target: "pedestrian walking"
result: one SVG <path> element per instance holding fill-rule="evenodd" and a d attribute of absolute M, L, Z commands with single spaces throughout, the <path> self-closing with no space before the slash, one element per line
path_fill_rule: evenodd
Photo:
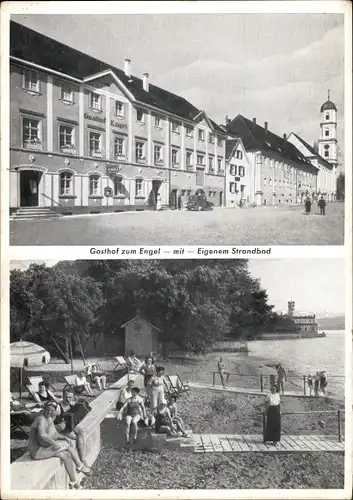
<path fill-rule="evenodd" d="M 325 212 L 326 202 L 323 196 L 321 194 L 321 196 L 318 202 L 318 205 L 320 209 L 320 215 L 325 215 Z"/>
<path fill-rule="evenodd" d="M 311 204 L 312 204 L 310 199 L 307 195 L 307 197 L 305 201 L 305 213 L 308 214 L 311 212 Z"/>

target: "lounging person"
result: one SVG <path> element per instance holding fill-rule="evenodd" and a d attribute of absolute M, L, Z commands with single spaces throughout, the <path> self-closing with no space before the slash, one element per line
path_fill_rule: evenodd
<path fill-rule="evenodd" d="M 91 469 L 83 464 L 72 444 L 70 438 L 58 433 L 54 425 L 54 420 L 56 416 L 56 402 L 47 402 L 44 408 L 44 412 L 35 419 L 30 429 L 29 444 L 29 452 L 32 459 L 39 460 L 55 457 L 59 457 L 63 462 L 70 479 L 69 484 L 70 488 L 81 489 L 82 487 L 77 478 L 77 472 L 82 472 L 87 475 L 91 475 Z"/>
<path fill-rule="evenodd" d="M 95 363 L 91 366 L 90 375 L 92 383 L 96 383 L 98 386 L 99 390 L 106 390 L 106 378 L 107 380 L 106 373 L 100 367 L 98 364 Z"/>
<path fill-rule="evenodd" d="M 178 416 L 177 411 L 177 397 L 173 395 L 174 396 L 171 396 L 168 402 L 167 407 L 170 413 L 173 425 L 175 425 L 177 429 L 181 432 L 183 437 L 187 438 L 188 436 L 185 430 L 184 424 L 182 419 Z"/>
<path fill-rule="evenodd" d="M 91 387 L 90 383 L 88 382 L 84 372 L 80 372 L 77 376 L 75 382 L 74 389 L 75 393 L 80 394 L 81 394 L 86 391 L 88 395 L 94 397 Z"/>
<path fill-rule="evenodd" d="M 57 425 L 55 425 L 57 431 L 61 432 L 67 437 L 76 442 L 78 454 L 82 462 L 87 466 L 84 456 L 85 445 L 83 432 L 81 428 L 76 426 L 73 430 L 68 429 L 63 419 L 64 413 L 68 412 L 74 408 L 77 402 L 73 389 L 66 389 L 63 394 L 63 401 L 60 403 L 61 413 L 54 422 L 54 425 L 60 418 L 60 423 Z"/>
<path fill-rule="evenodd" d="M 218 372 L 220 376 L 221 382 L 224 389 L 226 384 L 229 378 L 229 372 L 228 374 L 225 370 L 226 367 L 222 357 L 220 357 L 220 359 L 218 362 Z"/>
<path fill-rule="evenodd" d="M 132 431 L 132 435 L 133 443 L 137 443 L 137 438 L 138 422 L 142 419 L 147 419 L 147 417 L 144 406 L 139 395 L 140 389 L 134 386 L 131 391 L 132 393 L 132 397 L 125 401 L 125 402 L 119 411 L 117 418 L 121 422 L 124 411 L 126 410 L 125 425 L 126 423 L 126 438 L 127 444 L 130 444 L 130 430 Z"/>
<path fill-rule="evenodd" d="M 132 352 L 130 356 L 127 359 L 127 364 L 130 371 L 135 372 L 139 372 L 139 371 L 141 367 L 142 363 L 136 356 L 134 352 Z"/>
<path fill-rule="evenodd" d="M 284 382 L 288 381 L 287 380 L 287 375 L 285 370 L 281 364 L 279 362 L 276 368 L 277 372 L 277 384 L 279 392 L 281 389 L 282 393 L 283 395 L 284 393 Z"/>
<path fill-rule="evenodd" d="M 149 401 L 151 398 L 150 380 L 156 373 L 156 368 L 152 356 L 148 356 L 150 357 L 147 357 L 144 363 L 140 368 L 140 372 L 144 377 L 144 385 L 146 389 Z"/>
<path fill-rule="evenodd" d="M 149 384 L 151 389 L 151 398 L 150 407 L 152 411 L 158 408 L 159 405 L 164 399 L 165 382 L 166 382 L 164 375 L 165 371 L 164 367 L 157 367 L 156 370 L 156 374 L 149 380 Z"/>
<path fill-rule="evenodd" d="M 165 434 L 169 436 L 174 436 L 175 434 L 176 426 L 173 424 L 169 409 L 165 400 L 159 404 L 156 414 L 155 419 L 155 427 L 156 433 Z"/>
<path fill-rule="evenodd" d="M 320 372 L 320 382 L 319 380 L 320 385 L 320 389 L 325 396 L 326 393 L 327 381 L 327 377 L 325 369 Z"/>
<path fill-rule="evenodd" d="M 54 402 L 59 403 L 60 399 L 55 396 L 52 391 L 51 392 L 48 388 L 47 382 L 41 381 L 38 385 L 38 390 L 37 392 L 33 394 L 33 398 L 36 403 L 40 404 L 44 404 L 49 401 L 53 401 Z"/>
<path fill-rule="evenodd" d="M 269 394 L 267 395 L 265 403 L 266 411 L 266 423 L 265 442 L 272 441 L 275 447 L 280 440 L 281 436 L 281 424 L 280 401 L 280 395 L 278 391 L 278 386 L 272 385 Z"/>

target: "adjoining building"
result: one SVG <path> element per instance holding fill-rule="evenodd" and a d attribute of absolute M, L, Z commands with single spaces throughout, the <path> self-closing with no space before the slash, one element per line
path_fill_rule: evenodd
<path fill-rule="evenodd" d="M 336 198 L 336 185 L 338 158 L 337 143 L 337 110 L 336 105 L 330 100 L 330 96 L 328 93 L 328 99 L 321 107 L 320 137 L 317 144 L 312 147 L 303 139 L 298 135 L 292 132 L 287 139 L 318 169 L 317 188 L 316 195 L 323 195 L 329 201 L 334 201 Z"/>
<path fill-rule="evenodd" d="M 309 315 L 295 315 L 295 301 L 288 301 L 288 316 L 292 319 L 296 326 L 301 337 L 309 336 L 307 337 L 318 336 L 318 323 L 316 322 L 316 318 L 315 314 Z"/>
<path fill-rule="evenodd" d="M 60 213 L 118 211 L 133 207 L 141 209 L 155 206 L 158 194 L 162 204 L 178 208 L 197 190 L 202 190 L 216 206 L 225 205 L 225 146 L 226 132 L 207 116 L 206 112 L 198 109 L 185 99 L 151 83 L 148 72 L 141 78 L 132 75 L 131 61 L 126 59 L 122 70 L 87 55 L 19 24 L 10 22 L 10 91 L 11 95 L 10 126 L 10 211 L 14 212 L 20 207 L 47 207 Z"/>
<path fill-rule="evenodd" d="M 245 149 L 248 163 L 247 183 L 243 189 L 249 192 L 249 201 L 257 205 L 293 204 L 301 202 L 301 191 L 304 190 L 310 194 L 316 193 L 318 168 L 311 163 L 292 143 L 287 140 L 286 135 L 280 137 L 269 130 L 267 121 L 263 127 L 256 123 L 256 119 L 250 120 L 241 115 L 237 115 L 233 120 L 226 119 L 226 125 L 223 129 L 227 131 L 230 142 L 229 149 L 231 149 L 234 140 L 240 138 Z"/>
<path fill-rule="evenodd" d="M 225 188 L 226 198 L 226 205 L 233 207 L 242 206 L 248 203 L 254 203 L 254 190 L 252 189 L 254 181 L 253 169 L 241 138 L 236 139 L 226 140 L 226 184 Z"/>

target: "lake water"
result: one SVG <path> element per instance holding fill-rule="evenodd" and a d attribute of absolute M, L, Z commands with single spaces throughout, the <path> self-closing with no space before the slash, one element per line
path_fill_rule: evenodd
<path fill-rule="evenodd" d="M 296 339 L 257 341 L 249 342 L 250 355 L 263 357 L 279 361 L 289 370 L 302 374 L 314 373 L 318 370 L 325 369 L 328 376 L 328 392 L 342 396 L 344 393 L 344 378 L 333 378 L 336 376 L 344 377 L 345 345 L 345 332 L 340 330 L 338 331 L 326 331 L 326 337 L 309 339 Z"/>

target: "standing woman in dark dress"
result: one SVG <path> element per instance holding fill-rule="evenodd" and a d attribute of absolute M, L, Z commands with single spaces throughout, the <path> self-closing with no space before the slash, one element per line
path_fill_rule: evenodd
<path fill-rule="evenodd" d="M 272 385 L 269 394 L 267 395 L 265 403 L 266 407 L 266 423 L 265 442 L 272 441 L 275 447 L 280 440 L 281 436 L 281 424 L 280 401 L 280 395 L 276 385 Z"/>

